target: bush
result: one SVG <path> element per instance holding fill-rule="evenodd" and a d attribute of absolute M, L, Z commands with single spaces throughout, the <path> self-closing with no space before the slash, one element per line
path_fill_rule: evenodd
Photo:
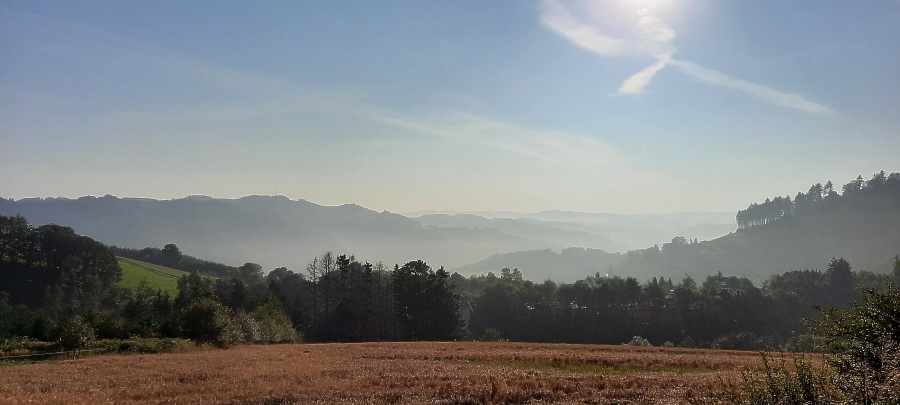
<path fill-rule="evenodd" d="M 483 333 L 480 340 L 484 342 L 498 342 L 503 340 L 501 333 L 498 329 L 492 328 L 486 328 Z"/>
<path fill-rule="evenodd" d="M 783 359 L 780 365 L 771 366 L 767 357 L 763 357 L 765 368 L 764 376 L 744 374 L 744 392 L 734 396 L 733 402 L 756 404 L 802 404 L 835 403 L 839 401 L 870 404 L 894 404 L 900 396 L 900 291 L 892 286 L 885 293 L 863 288 L 864 297 L 862 301 L 853 304 L 850 310 L 829 309 L 818 308 L 823 314 L 823 319 L 811 325 L 816 337 L 798 339 L 799 345 L 818 341 L 822 343 L 819 348 L 829 353 L 826 359 L 830 369 L 823 371 L 814 370 L 810 362 L 802 359 L 796 360 L 793 368 L 786 367 Z"/>
<path fill-rule="evenodd" d="M 643 346 L 652 347 L 653 345 L 646 339 L 639 336 L 635 336 L 625 345 L 634 346 Z"/>
<path fill-rule="evenodd" d="M 300 341 L 299 336 L 293 328 L 292 323 L 280 304 L 275 299 L 271 299 L 257 309 L 255 317 L 258 327 L 258 334 L 256 341 L 271 343 L 290 343 Z"/>
<path fill-rule="evenodd" d="M 31 339 L 27 337 L 16 337 L 14 338 L 0 340 L 0 356 L 6 356 L 25 355 L 44 352 L 51 352 L 59 350 L 59 344 Z"/>
<path fill-rule="evenodd" d="M 182 314 L 181 319 L 181 329 L 185 337 L 200 343 L 211 343 L 222 346 L 232 342 L 234 333 L 233 328 L 229 328 L 229 317 L 226 308 L 216 301 L 206 298 L 193 303 L 186 308 Z"/>
<path fill-rule="evenodd" d="M 95 332 L 92 326 L 80 316 L 74 316 L 60 322 L 55 331 L 55 336 L 60 343 L 62 349 L 69 350 L 77 352 L 82 349 L 95 338 Z"/>
<path fill-rule="evenodd" d="M 813 326 L 814 331 L 825 340 L 822 348 L 833 354 L 828 361 L 836 370 L 835 380 L 836 386 L 858 403 L 895 403 L 896 398 L 900 398 L 900 290 L 892 286 L 887 292 L 880 292 L 870 289 L 863 289 L 864 295 L 862 302 L 854 303 L 851 309 L 846 311 L 832 308 L 820 309 L 823 313 L 823 319 Z"/>
<path fill-rule="evenodd" d="M 787 341 L 783 346 L 783 351 L 794 352 L 801 352 L 806 353 L 821 352 L 825 341 L 823 337 L 810 334 L 802 334 L 794 337 Z"/>
<path fill-rule="evenodd" d="M 195 345 L 189 340 L 182 339 L 158 338 L 133 338 L 121 340 L 116 339 L 106 340 L 97 340 L 90 346 L 92 348 L 104 351 L 109 351 L 123 353 L 136 353 L 147 354 L 189 351 Z"/>
<path fill-rule="evenodd" d="M 89 319 L 96 332 L 96 338 L 101 339 L 127 339 L 129 336 L 129 329 L 124 319 L 117 315 L 113 314 L 96 314 Z"/>
<path fill-rule="evenodd" d="M 731 350 L 772 350 L 779 349 L 776 339 L 765 336 L 759 336 L 752 332 L 739 332 L 720 336 L 713 341 L 712 348 L 716 349 Z"/>
<path fill-rule="evenodd" d="M 788 366 L 783 357 L 774 365 L 767 355 L 763 354 L 764 371 L 762 373 L 742 372 L 742 377 L 744 389 L 743 393 L 732 393 L 731 402 L 743 404 L 833 404 L 840 400 L 841 396 L 830 383 L 832 375 L 827 371 L 816 370 L 811 361 L 805 358 L 794 358 L 793 367 Z"/>

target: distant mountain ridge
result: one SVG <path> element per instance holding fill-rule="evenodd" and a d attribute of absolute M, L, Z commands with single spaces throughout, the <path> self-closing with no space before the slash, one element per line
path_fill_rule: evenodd
<path fill-rule="evenodd" d="M 645 278 L 664 276 L 676 279 L 689 275 L 701 278 L 718 272 L 749 277 L 757 281 L 776 273 L 805 268 L 822 269 L 832 256 L 847 258 L 855 268 L 886 272 L 900 250 L 900 173 L 881 173 L 866 182 L 860 177 L 844 186 L 840 195 L 831 184 L 817 184 L 795 198 L 777 197 L 736 213 L 689 213 L 658 215 L 628 215 L 550 211 L 535 213 L 496 212 L 423 214 L 413 218 L 385 211 L 380 213 L 354 204 L 323 206 L 304 200 L 291 200 L 283 196 L 249 196 L 236 199 L 220 199 L 202 196 L 168 200 L 111 197 L 0 199 L 0 215 L 22 215 L 35 225 L 54 223 L 69 226 L 101 242 L 130 248 L 157 247 L 173 243 L 190 255 L 234 265 L 250 261 L 261 264 L 266 271 L 283 265 L 301 271 L 312 258 L 326 251 L 356 255 L 360 260 L 383 261 L 387 266 L 417 259 L 465 273 L 497 272 L 504 267 L 517 267 L 527 279 L 570 282 L 596 273 Z M 646 244 L 624 253 L 630 242 Z"/>
<path fill-rule="evenodd" d="M 624 250 L 624 247 L 606 236 L 581 230 L 568 230 L 554 227 L 538 221 L 507 218 L 487 218 L 472 214 L 458 214 L 454 215 L 442 214 L 431 214 L 413 218 L 423 225 L 434 228 L 453 228 L 494 229 L 504 233 L 524 238 L 545 242 L 546 246 L 557 249 L 576 246 L 580 247 L 584 246 L 611 251 Z"/>
<path fill-rule="evenodd" d="M 236 265 L 249 261 L 259 263 L 267 269 L 284 266 L 302 270 L 313 257 L 329 250 L 338 253 L 354 254 L 363 260 L 383 261 L 388 265 L 421 258 L 437 266 L 458 267 L 497 253 L 550 247 L 545 237 L 539 240 L 508 234 L 490 227 L 432 227 L 398 214 L 378 212 L 353 204 L 337 206 L 323 206 L 304 200 L 291 200 L 283 196 L 249 196 L 236 199 L 218 199 L 202 195 L 170 200 L 158 200 L 138 198 L 120 198 L 108 195 L 103 197 L 59 198 L 30 198 L 18 200 L 0 200 L 0 215 L 23 215 L 33 224 L 55 223 L 72 227 L 82 233 L 107 244 L 133 248 L 159 247 L 172 242 L 191 255 Z"/>
<path fill-rule="evenodd" d="M 542 211 L 533 213 L 506 211 L 476 211 L 466 212 L 425 210 L 404 215 L 427 224 L 439 224 L 448 226 L 455 220 L 455 226 L 476 226 L 477 221 L 482 221 L 477 226 L 501 226 L 496 222 L 488 223 L 482 220 L 513 220 L 555 229 L 557 231 L 567 231 L 579 233 L 579 238 L 576 234 L 558 235 L 568 240 L 574 236 L 582 243 L 547 245 L 552 248 L 575 247 L 597 248 L 617 252 L 639 249 L 666 242 L 677 236 L 701 240 L 711 240 L 733 231 L 737 228 L 734 212 L 694 212 L 663 214 L 629 214 L 595 213 L 555 210 Z"/>
<path fill-rule="evenodd" d="M 610 270 L 619 265 L 627 255 L 623 253 L 612 253 L 597 249 L 591 249 L 572 247 L 556 251 L 549 249 L 540 249 L 500 254 L 496 254 L 478 262 L 453 269 L 463 274 L 480 274 L 492 272 L 497 276 L 502 268 L 517 269 L 522 272 L 523 278 L 538 282 L 547 279 L 551 279 L 558 282 L 570 282 L 598 274 L 603 275 L 611 275 Z"/>

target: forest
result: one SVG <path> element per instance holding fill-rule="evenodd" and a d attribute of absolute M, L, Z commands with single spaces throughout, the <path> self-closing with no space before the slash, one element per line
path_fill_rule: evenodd
<path fill-rule="evenodd" d="M 813 184 L 806 193 L 798 192 L 792 201 L 790 196 L 768 198 L 762 203 L 752 203 L 747 209 L 738 211 L 736 217 L 738 227 L 742 229 L 769 224 L 785 217 L 796 216 L 806 216 L 827 211 L 836 211 L 849 209 L 860 210 L 880 201 L 897 201 L 900 194 L 900 173 L 894 172 L 887 174 L 882 170 L 866 181 L 861 175 L 841 187 L 842 193 L 835 191 L 833 183 L 829 180 L 823 186 L 820 182 Z"/>

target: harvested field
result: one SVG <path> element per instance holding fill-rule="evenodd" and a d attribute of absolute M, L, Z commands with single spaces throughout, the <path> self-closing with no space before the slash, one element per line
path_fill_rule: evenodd
<path fill-rule="evenodd" d="M 731 386 L 739 383 L 741 369 L 762 367 L 759 353 L 619 346 L 465 342 L 457 343 L 386 343 L 243 346 L 229 349 L 167 354 L 106 356 L 60 362 L 0 367 L 0 404 L 36 403 L 51 404 L 149 403 L 154 404 L 261 404 L 356 403 L 362 404 L 415 403 L 455 404 L 509 403 L 667 404 L 680 403 L 716 403 Z"/>

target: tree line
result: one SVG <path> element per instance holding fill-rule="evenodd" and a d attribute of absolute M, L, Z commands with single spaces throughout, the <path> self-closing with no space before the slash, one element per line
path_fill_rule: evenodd
<path fill-rule="evenodd" d="M 71 228 L 55 225 L 32 227 L 25 218 L 0 216 L 0 337 L 25 336 L 40 340 L 60 340 L 68 329 L 88 329 L 92 337 L 121 339 L 132 337 L 176 337 L 216 343 L 294 341 L 302 337 L 312 341 L 451 340 L 462 336 L 462 325 L 459 319 L 459 299 L 449 282 L 450 274 L 442 268 L 435 270 L 419 259 L 388 270 L 381 264 L 361 263 L 351 256 L 326 253 L 310 262 L 305 275 L 282 267 L 265 274 L 259 265 L 249 262 L 237 268 L 204 261 L 182 254 L 175 244 L 138 250 L 115 249 L 149 262 L 178 268 L 191 272 L 178 280 L 175 295 L 145 283 L 133 290 L 115 287 L 122 274 L 113 249 L 86 237 L 77 235 Z"/>
<path fill-rule="evenodd" d="M 877 274 L 865 271 L 853 271 L 850 264 L 842 258 L 832 258 L 825 271 L 797 270 L 770 277 L 759 287 L 747 278 L 717 274 L 708 276 L 700 284 L 688 276 L 677 282 L 664 278 L 654 278 L 642 283 L 633 277 L 594 275 L 570 284 L 558 284 L 548 280 L 540 283 L 524 280 L 516 269 L 502 269 L 499 276 L 492 273 L 468 277 L 452 276 L 469 316 L 468 329 L 474 338 L 488 340 L 500 337 L 517 341 L 619 344 L 628 342 L 635 336 L 642 337 L 652 344 L 731 349 L 810 349 L 804 319 L 814 319 L 820 315 L 813 306 L 846 308 L 861 297 L 857 284 L 884 291 L 889 284 L 900 282 L 900 258 L 895 258 L 894 274 Z"/>
<path fill-rule="evenodd" d="M 45 311 L 57 315 L 67 315 L 82 311 L 97 311 L 111 304 L 114 297 L 112 293 L 114 284 L 120 278 L 121 272 L 114 254 L 105 246 L 87 237 L 75 234 L 71 228 L 52 224 L 34 228 L 21 216 L 9 217 L 0 215 L 0 284 L 7 293 L 16 297 L 17 302 L 31 306 L 45 305 Z"/>
<path fill-rule="evenodd" d="M 116 246 L 110 246 L 115 255 L 133 259 L 157 264 L 176 269 L 209 276 L 226 278 L 231 277 L 243 277 L 254 272 L 255 263 L 248 263 L 239 267 L 231 266 L 216 262 L 201 259 L 188 255 L 183 254 L 176 244 L 169 243 L 162 248 L 148 247 L 140 249 L 135 249 Z"/>
<path fill-rule="evenodd" d="M 874 174 L 870 180 L 864 180 L 861 175 L 841 187 L 841 193 L 835 191 L 833 183 L 829 180 L 823 185 L 819 183 L 813 184 L 806 193 L 799 191 L 792 201 L 791 196 L 768 198 L 762 203 L 751 203 L 747 209 L 738 211 L 736 215 L 737 226 L 741 229 L 770 224 L 784 217 L 793 215 L 800 216 L 809 215 L 823 211 L 848 208 L 857 208 L 878 199 L 873 197 L 888 194 L 895 196 L 900 196 L 900 173 L 894 172 L 886 174 L 883 170 Z"/>
<path fill-rule="evenodd" d="M 643 282 L 635 278 L 596 274 L 572 283 L 526 281 L 517 269 L 501 269 L 499 273 L 464 277 L 418 260 L 387 268 L 381 263 L 360 262 L 353 256 L 325 253 L 312 259 L 301 273 L 282 267 L 266 273 L 253 262 L 229 270 L 230 277 L 215 277 L 195 271 L 180 279 L 174 295 L 144 283 L 134 291 L 114 287 L 121 274 L 112 250 L 65 227 L 50 225 L 33 228 L 22 217 L 0 217 L 0 330 L 0 335 L 55 340 L 70 318 L 88 324 L 97 337 L 124 338 L 132 336 L 181 337 L 217 343 L 294 341 L 300 336 L 314 342 L 479 339 L 508 339 L 522 341 L 620 344 L 640 336 L 650 344 L 741 349 L 809 349 L 802 320 L 820 315 L 812 306 L 845 308 L 861 297 L 856 285 L 883 291 L 889 283 L 900 283 L 900 258 L 895 258 L 893 275 L 854 270 L 844 258 L 833 258 L 825 270 L 798 270 L 772 276 L 759 286 L 745 278 L 718 273 L 698 282 L 688 276 L 677 281 L 659 276 Z M 168 245 L 143 258 L 162 264 L 182 263 L 185 257 L 175 245 Z"/>
<path fill-rule="evenodd" d="M 462 326 L 459 313 L 459 298 L 449 280 L 451 275 L 442 268 L 435 270 L 421 260 L 412 261 L 389 270 L 381 263 L 358 262 L 354 257 L 327 252 L 312 260 L 307 266 L 305 275 L 282 267 L 272 271 L 266 277 L 269 288 L 277 293 L 294 321 L 302 330 L 309 341 L 372 341 L 395 340 L 452 340 L 462 337 Z"/>

